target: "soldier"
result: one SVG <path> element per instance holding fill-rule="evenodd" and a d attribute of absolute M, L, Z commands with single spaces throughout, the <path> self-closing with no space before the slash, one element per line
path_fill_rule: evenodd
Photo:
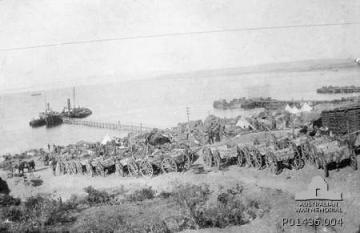
<path fill-rule="evenodd" d="M 53 157 L 50 161 L 50 165 L 52 169 L 53 175 L 56 176 L 56 171 L 58 164 L 56 161 L 57 160 Z"/>

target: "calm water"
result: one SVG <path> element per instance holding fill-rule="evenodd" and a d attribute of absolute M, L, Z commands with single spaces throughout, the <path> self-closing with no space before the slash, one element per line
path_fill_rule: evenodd
<path fill-rule="evenodd" d="M 235 111 L 213 111 L 212 102 L 219 98 L 229 99 L 243 97 L 269 96 L 281 99 L 329 99 L 340 98 L 342 95 L 316 95 L 316 88 L 326 85 L 360 85 L 360 68 L 349 68 L 330 71 L 296 72 L 238 75 L 204 78 L 183 78 L 140 81 L 134 81 L 108 85 L 76 87 L 76 103 L 93 109 L 93 115 L 89 119 L 113 122 L 132 123 L 161 127 L 173 126 L 177 123 L 186 121 L 186 107 L 190 107 L 190 119 L 203 119 L 210 113 L 226 117 L 230 117 L 245 113 L 239 110 Z M 66 105 L 66 98 L 72 98 L 72 88 L 46 91 L 40 96 L 32 96 L 28 93 L 14 94 L 2 96 L 0 100 L 0 154 L 9 152 L 17 153 L 26 149 L 43 147 L 49 144 L 67 144 L 82 140 L 94 141 L 101 140 L 106 134 L 113 135 L 123 135 L 127 132 L 119 132 L 108 130 L 89 128 L 80 126 L 64 125 L 54 128 L 48 129 L 44 127 L 35 129 L 30 128 L 28 124 L 30 119 L 38 115 L 38 112 L 43 111 L 45 100 L 51 103 L 51 107 L 55 110 L 60 110 Z"/>

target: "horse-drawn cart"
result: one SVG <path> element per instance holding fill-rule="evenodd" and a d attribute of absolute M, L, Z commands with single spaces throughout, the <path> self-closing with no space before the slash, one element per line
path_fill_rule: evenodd
<path fill-rule="evenodd" d="M 193 162 L 193 152 L 188 148 L 175 148 L 170 150 L 156 150 L 152 153 L 147 155 L 144 159 L 138 161 L 138 165 L 140 174 L 146 177 L 150 177 L 154 174 L 160 172 L 165 173 L 181 171 L 185 171 L 188 170 Z"/>
<path fill-rule="evenodd" d="M 329 175 L 329 169 L 331 165 L 335 165 L 337 169 L 343 163 L 349 163 L 351 167 L 355 170 L 357 169 L 357 160 L 355 152 L 347 143 L 338 141 L 334 139 L 328 138 L 319 138 L 310 142 L 311 145 L 310 156 L 314 163 L 316 167 L 320 169 L 324 169 L 325 176 L 328 177 Z"/>
<path fill-rule="evenodd" d="M 203 147 L 202 152 L 202 156 L 204 163 L 207 167 L 214 167 L 218 169 L 220 169 L 221 164 L 235 164 L 237 160 L 237 150 L 236 145 L 222 144 L 215 144 L 211 145 L 207 145 Z"/>

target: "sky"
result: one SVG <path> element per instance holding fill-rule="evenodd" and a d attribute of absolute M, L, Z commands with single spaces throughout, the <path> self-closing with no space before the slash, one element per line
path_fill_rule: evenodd
<path fill-rule="evenodd" d="M 108 81 L 121 81 L 151 77 L 158 74 L 167 74 L 248 66 L 263 64 L 322 59 L 347 59 L 360 56 L 360 1 L 356 0 L 250 0 L 71 0 L 0 0 L 0 92 L 78 85 Z"/>

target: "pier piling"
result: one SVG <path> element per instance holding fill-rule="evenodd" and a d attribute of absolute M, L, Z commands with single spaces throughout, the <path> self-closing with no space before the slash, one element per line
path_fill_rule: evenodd
<path fill-rule="evenodd" d="M 63 118 L 63 123 L 67 124 L 84 126 L 98 128 L 108 129 L 122 131 L 126 131 L 140 133 L 153 130 L 152 129 L 152 127 L 145 127 L 141 122 L 139 125 L 131 124 L 121 124 L 120 121 L 115 122 L 117 123 L 101 122 L 85 120 L 70 118 Z"/>

